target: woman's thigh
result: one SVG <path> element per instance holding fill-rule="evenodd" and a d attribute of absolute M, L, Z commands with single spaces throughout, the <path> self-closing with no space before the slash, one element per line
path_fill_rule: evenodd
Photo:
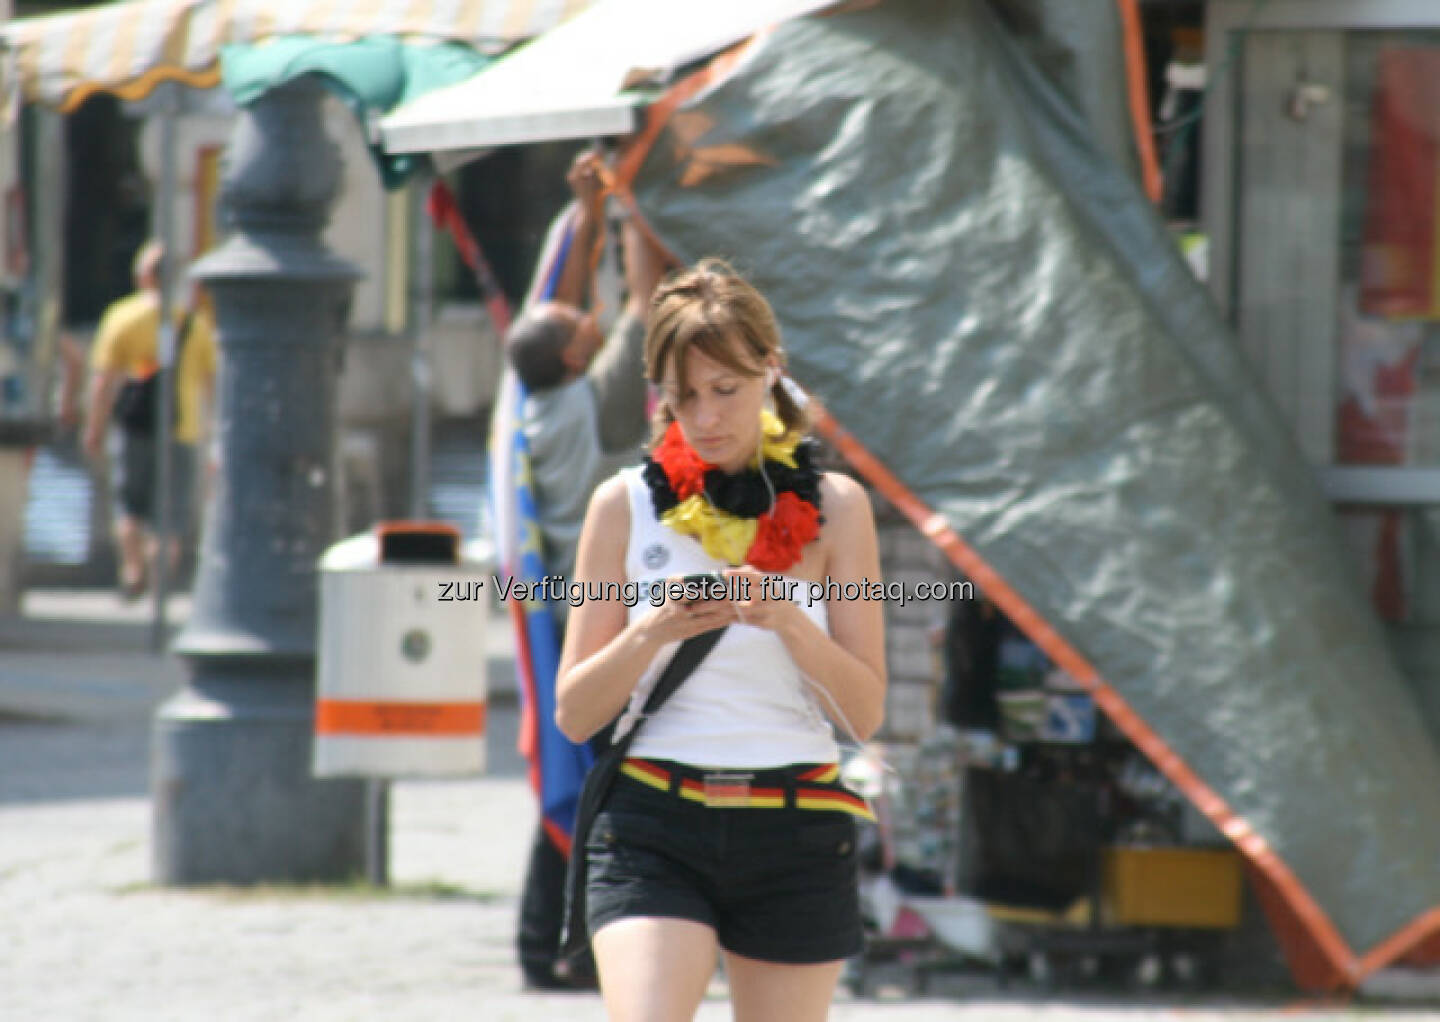
<path fill-rule="evenodd" d="M 596 960 L 607 1017 L 614 1022 L 688 1022 L 693 1019 L 715 968 L 718 946 L 714 929 L 702 923 L 680 918 L 630 916 L 606 924 L 592 936 L 592 947 Z"/>
<path fill-rule="evenodd" d="M 725 951 L 725 967 L 736 1022 L 823 1022 L 827 1017 L 836 986 L 844 965 L 843 961 L 796 965 L 761 961 Z"/>

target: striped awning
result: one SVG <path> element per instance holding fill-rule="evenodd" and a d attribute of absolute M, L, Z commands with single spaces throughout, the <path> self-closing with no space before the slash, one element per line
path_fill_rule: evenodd
<path fill-rule="evenodd" d="M 522 39 L 542 33 L 587 6 L 592 0 L 129 0 L 62 14 L 15 20 L 0 27 L 0 43 L 4 46 L 3 93 L 6 111 L 19 102 L 39 102 L 69 112 L 98 90 L 137 100 L 163 81 L 177 81 L 200 88 L 218 85 L 220 47 L 300 34 L 341 41 L 384 34 L 413 42 L 461 42 L 486 52 L 497 52 Z"/>

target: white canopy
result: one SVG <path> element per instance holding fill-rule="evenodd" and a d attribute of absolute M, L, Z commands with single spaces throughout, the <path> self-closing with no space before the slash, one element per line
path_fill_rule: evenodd
<path fill-rule="evenodd" d="M 700 4 L 667 0 L 600 0 L 592 6 L 463 82 L 431 92 L 394 111 L 381 121 L 382 146 L 391 153 L 455 150 L 558 139 L 626 134 L 636 127 L 637 107 L 648 98 L 644 88 L 661 85 L 678 67 L 716 52 L 768 26 L 833 5 L 836 0 L 735 0 Z"/>

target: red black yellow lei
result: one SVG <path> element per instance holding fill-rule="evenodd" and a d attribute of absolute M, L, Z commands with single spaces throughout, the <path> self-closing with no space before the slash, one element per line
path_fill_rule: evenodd
<path fill-rule="evenodd" d="M 709 555 L 732 565 L 747 563 L 764 572 L 783 572 L 800 560 L 804 546 L 816 538 L 823 520 L 820 513 L 819 472 L 813 467 L 811 447 L 769 412 L 762 416 L 762 451 L 769 488 L 756 464 L 730 475 L 703 460 L 685 441 L 677 423 L 672 423 L 650 456 L 646 458 L 643 471 L 659 520 L 676 531 L 696 538 Z"/>

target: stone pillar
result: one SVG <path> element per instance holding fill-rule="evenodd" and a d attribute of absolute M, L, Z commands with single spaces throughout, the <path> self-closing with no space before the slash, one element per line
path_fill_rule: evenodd
<path fill-rule="evenodd" d="M 217 433 L 220 465 L 205 523 L 192 615 L 173 647 L 189 669 L 188 687 L 156 711 L 153 748 L 154 875 L 161 884 L 339 880 L 364 874 L 365 831 L 363 781 L 311 779 L 317 604 L 317 558 L 335 538 L 334 442 L 337 375 L 348 303 L 358 270 L 325 249 L 322 235 L 340 180 L 339 150 L 323 131 L 321 86 L 304 78 L 265 95 L 240 114 L 227 151 L 222 195 L 230 239 L 193 269 L 214 297 L 221 355 Z"/>

